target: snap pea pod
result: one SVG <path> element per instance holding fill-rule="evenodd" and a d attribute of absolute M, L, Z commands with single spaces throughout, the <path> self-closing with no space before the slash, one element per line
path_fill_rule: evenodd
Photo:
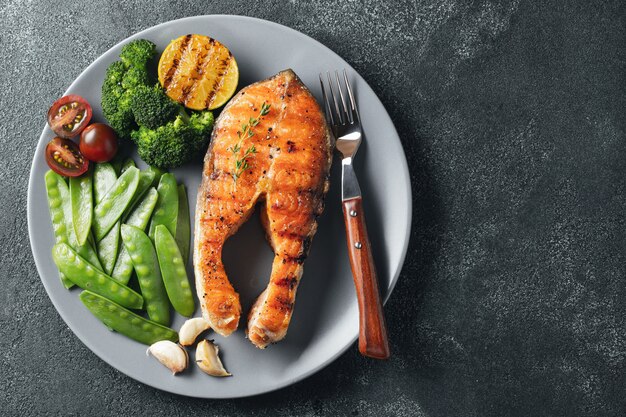
<path fill-rule="evenodd" d="M 165 287 L 159 269 L 159 265 L 153 244 L 149 237 L 140 229 L 136 227 L 125 224 L 121 226 L 121 234 L 123 242 L 131 258 L 138 280 L 144 300 L 145 308 L 150 319 L 156 322 L 164 325 L 168 325 L 170 320 L 170 312 L 168 299 Z"/>
<path fill-rule="evenodd" d="M 172 235 L 176 235 L 176 231 L 178 212 L 178 198 L 177 183 L 173 174 L 167 173 L 162 175 L 157 189 L 159 196 L 150 227 L 149 232 L 150 239 L 154 239 L 154 232 L 157 225 L 162 224 L 166 226 Z"/>
<path fill-rule="evenodd" d="M 105 273 L 109 275 L 111 274 L 116 262 L 118 254 L 120 242 L 120 230 L 121 222 L 118 220 L 111 229 L 97 244 L 97 253 L 101 264 Z"/>
<path fill-rule="evenodd" d="M 116 176 L 121 174 L 121 169 L 124 161 L 121 157 L 119 153 L 109 162 L 114 169 L 116 174 Z"/>
<path fill-rule="evenodd" d="M 190 239 L 190 220 L 189 205 L 186 190 L 184 184 L 180 184 L 177 189 L 178 193 L 178 211 L 176 231 L 175 239 L 180 250 L 184 265 L 187 265 L 189 259 Z"/>
<path fill-rule="evenodd" d="M 139 170 L 134 167 L 130 167 L 119 177 L 100 203 L 98 203 L 95 209 L 95 216 L 93 228 L 96 241 L 100 241 L 114 225 L 119 219 L 130 202 L 137 189 L 139 178 Z"/>
<path fill-rule="evenodd" d="M 151 188 L 139 205 L 135 208 L 126 221 L 126 224 L 140 228 L 141 230 L 145 230 L 147 226 L 157 201 L 158 197 L 158 193 L 155 188 Z M 128 253 L 124 245 L 121 245 L 119 255 L 112 273 L 112 277 L 123 284 L 127 284 L 132 274 L 133 268 L 132 262 Z"/>
<path fill-rule="evenodd" d="M 184 263 L 175 239 L 164 225 L 158 225 L 155 230 L 155 246 L 162 277 L 168 297 L 174 309 L 182 315 L 187 317 L 191 317 L 195 310 L 195 305 Z"/>
<path fill-rule="evenodd" d="M 141 343 L 149 345 L 162 340 L 178 341 L 178 334 L 174 330 L 144 318 L 116 303 L 90 291 L 84 290 L 79 297 L 83 303 L 93 315 L 105 324 L 105 326 Z"/>
<path fill-rule="evenodd" d="M 97 253 L 105 273 L 110 275 L 116 262 L 120 241 L 120 221 L 118 221 L 104 237 L 97 244 Z M 112 165 L 108 163 L 97 163 L 94 169 L 94 196 L 96 204 L 101 201 L 117 179 L 117 175 Z"/>
<path fill-rule="evenodd" d="M 159 168 L 151 166 L 147 169 L 150 171 L 154 173 L 155 175 L 153 181 L 152 186 L 157 187 L 161 177 L 165 172 Z"/>
<path fill-rule="evenodd" d="M 45 181 L 48 203 L 55 240 L 55 243 L 67 243 L 66 223 L 64 218 L 63 205 L 63 200 L 69 198 L 69 193 L 67 185 L 61 176 L 50 170 L 45 174 Z M 65 288 L 69 289 L 74 285 L 64 274 L 60 272 L 60 279 Z"/>
<path fill-rule="evenodd" d="M 61 272 L 76 285 L 84 289 L 88 289 L 119 304 L 129 308 L 141 308 L 143 304 L 143 300 L 142 296 L 130 288 L 116 281 L 101 271 L 95 268 L 82 258 L 68 245 L 64 243 L 54 244 L 52 251 L 52 255 L 55 263 Z"/>
<path fill-rule="evenodd" d="M 99 163 L 95 164 L 93 176 L 94 186 L 94 198 L 96 205 L 101 201 L 117 179 L 117 174 L 113 166 L 109 163 Z"/>
<path fill-rule="evenodd" d="M 126 219 L 128 216 L 142 199 L 146 192 L 152 185 L 155 174 L 151 171 L 148 170 L 144 171 L 140 171 L 139 175 L 139 179 L 137 189 L 129 205 L 124 212 L 121 219 Z"/>
<path fill-rule="evenodd" d="M 121 167 L 120 174 L 121 175 L 122 174 L 131 167 L 135 167 L 136 169 L 136 165 L 133 159 L 129 158 L 125 160 Z"/>
<path fill-rule="evenodd" d="M 92 180 L 91 172 L 89 171 L 79 177 L 71 177 L 69 183 L 70 196 L 72 212 L 72 221 L 78 244 L 83 245 L 86 243 L 91 227 L 93 216 L 93 203 Z"/>
<path fill-rule="evenodd" d="M 88 234 L 86 243 L 81 246 L 78 242 L 73 224 L 72 213 L 72 205 L 69 188 L 63 184 L 59 184 L 59 189 L 64 189 L 64 194 L 68 197 L 63 199 L 63 208 L 66 225 L 67 241 L 68 245 L 74 249 L 77 253 L 91 264 L 98 269 L 103 270 L 96 252 L 94 248 L 95 246 L 91 233 Z"/>

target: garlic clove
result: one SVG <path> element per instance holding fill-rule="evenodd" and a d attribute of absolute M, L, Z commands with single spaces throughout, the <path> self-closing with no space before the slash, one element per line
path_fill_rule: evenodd
<path fill-rule="evenodd" d="M 190 346 L 194 344 L 198 336 L 203 332 L 209 329 L 210 327 L 209 323 L 205 319 L 201 317 L 189 319 L 181 326 L 179 333 L 179 343 L 184 346 Z"/>
<path fill-rule="evenodd" d="M 162 340 L 164 341 L 159 341 L 151 345 L 148 349 L 146 353 L 148 355 L 152 354 L 158 361 L 172 371 L 174 375 L 185 370 L 188 365 L 188 355 L 185 349 L 184 349 L 179 345 L 168 340 Z"/>
<path fill-rule="evenodd" d="M 196 350 L 196 363 L 200 369 L 209 375 L 220 377 L 230 376 L 233 375 L 226 371 L 219 357 L 219 347 L 212 342 L 205 339 L 198 343 Z"/>

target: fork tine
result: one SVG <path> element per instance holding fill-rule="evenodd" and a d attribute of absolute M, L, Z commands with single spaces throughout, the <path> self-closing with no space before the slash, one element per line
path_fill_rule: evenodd
<path fill-rule="evenodd" d="M 329 85 L 330 94 L 331 94 L 336 112 L 337 118 L 338 119 L 336 124 L 344 124 L 344 122 L 341 114 L 336 96 L 334 92 L 332 78 L 331 80 L 330 72 L 327 72 L 327 76 Z"/>
<path fill-rule="evenodd" d="M 351 111 L 352 121 L 355 122 L 360 122 L 360 118 L 352 90 L 350 83 L 348 79 L 346 70 L 344 68 L 343 74 L 348 94 L 351 106 Z"/>
<path fill-rule="evenodd" d="M 341 102 L 343 111 L 342 115 L 346 123 L 352 123 L 353 121 L 351 116 L 351 112 L 349 112 L 345 101 L 343 91 L 342 93 L 341 83 L 339 79 L 338 71 L 336 69 L 335 74 L 335 78 L 340 97 Z"/>
<path fill-rule="evenodd" d="M 320 72 L 319 77 L 319 78 L 321 86 L 322 94 L 325 106 L 326 113 L 328 120 L 331 125 L 335 125 L 334 120 L 333 114 L 329 100 L 328 96 L 327 95 L 325 85 L 323 81 L 322 75 Z"/>

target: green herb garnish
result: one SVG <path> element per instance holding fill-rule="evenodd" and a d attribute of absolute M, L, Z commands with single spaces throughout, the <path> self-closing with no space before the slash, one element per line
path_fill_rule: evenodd
<path fill-rule="evenodd" d="M 234 155 L 237 156 L 234 167 L 233 178 L 235 184 L 244 171 L 249 168 L 248 160 L 256 154 L 256 149 L 254 144 L 246 149 L 240 157 L 239 156 L 244 141 L 255 135 L 252 129 L 258 125 L 262 117 L 268 115 L 271 105 L 263 101 L 259 115 L 255 118 L 250 118 L 248 123 L 242 125 L 241 130 L 237 132 L 239 139 L 238 143 L 234 146 L 229 148 Z"/>

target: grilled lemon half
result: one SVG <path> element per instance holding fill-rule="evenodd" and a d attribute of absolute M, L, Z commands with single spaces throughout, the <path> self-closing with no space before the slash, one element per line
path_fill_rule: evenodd
<path fill-rule="evenodd" d="M 230 51 L 218 41 L 207 36 L 195 34 L 188 34 L 172 40 L 161 55 L 158 66 L 158 79 L 168 96 L 188 108 L 194 110 L 215 109 L 225 104 L 235 92 L 239 78 L 239 70 L 235 59 Z"/>

